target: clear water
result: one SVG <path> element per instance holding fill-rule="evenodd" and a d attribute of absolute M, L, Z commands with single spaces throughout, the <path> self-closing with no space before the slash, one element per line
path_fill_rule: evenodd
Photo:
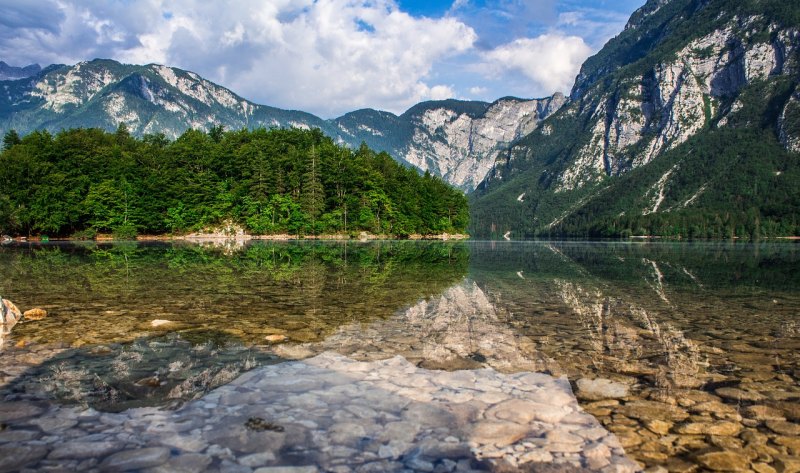
<path fill-rule="evenodd" d="M 645 467 L 662 466 L 674 472 L 718 467 L 724 453 L 741 456 L 750 468 L 790 468 L 800 461 L 800 246 L 790 243 L 658 243 L 496 242 L 258 243 L 237 247 L 207 247 L 179 244 L 85 244 L 9 245 L 0 247 L 0 294 L 24 310 L 40 306 L 50 313 L 45 320 L 19 323 L 5 339 L 0 358 L 0 379 L 6 399 L 45 399 L 115 411 L 141 405 L 176 405 L 228 382 L 250 368 L 333 351 L 357 360 L 377 360 L 399 355 L 422 368 L 449 371 L 490 367 L 505 373 L 535 371 L 569 378 L 583 409 L 619 438 L 629 456 Z M 578 389 L 583 379 L 606 378 L 626 388 L 626 395 L 609 397 Z"/>

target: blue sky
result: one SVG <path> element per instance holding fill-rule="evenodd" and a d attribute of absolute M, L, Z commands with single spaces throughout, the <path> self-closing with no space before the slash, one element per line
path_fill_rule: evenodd
<path fill-rule="evenodd" d="M 461 0 L 439 1 L 405 0 L 247 0 L 216 2 L 199 0 L 0 0 L 0 59 L 15 65 L 62 63 L 70 64 L 99 57 L 139 64 L 156 63 L 192 70 L 255 102 L 291 109 L 303 109 L 327 118 L 360 108 L 375 108 L 400 113 L 418 101 L 448 98 L 491 101 L 504 96 L 541 97 L 559 91 L 568 93 L 580 64 L 623 28 L 628 17 L 645 0 Z"/>

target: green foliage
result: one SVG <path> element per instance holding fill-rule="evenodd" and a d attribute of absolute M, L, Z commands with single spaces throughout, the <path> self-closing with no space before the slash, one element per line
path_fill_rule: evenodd
<path fill-rule="evenodd" d="M 3 150 L 7 150 L 15 145 L 20 143 L 20 138 L 15 129 L 11 129 L 4 135 L 3 144 Z"/>
<path fill-rule="evenodd" d="M 113 237 L 117 240 L 135 240 L 138 233 L 136 227 L 130 223 L 126 223 L 117 226 L 113 228 Z"/>
<path fill-rule="evenodd" d="M 32 132 L 0 154 L 0 181 L 7 192 L 0 197 L 0 232 L 29 235 L 44 232 L 57 236 L 78 235 L 82 237 L 108 231 L 123 239 L 134 238 L 137 233 L 177 233 L 201 229 L 229 221 L 236 222 L 256 234 L 290 233 L 295 234 L 346 233 L 364 231 L 397 235 L 464 232 L 468 217 L 466 197 L 439 179 L 399 165 L 384 153 L 377 154 L 364 145 L 356 151 L 338 146 L 318 130 L 287 129 L 226 131 L 221 127 L 214 127 L 207 133 L 190 130 L 171 143 L 162 135 L 149 135 L 139 139 L 132 137 L 122 124 L 113 134 L 96 129 L 70 129 L 53 136 L 46 132 Z"/>

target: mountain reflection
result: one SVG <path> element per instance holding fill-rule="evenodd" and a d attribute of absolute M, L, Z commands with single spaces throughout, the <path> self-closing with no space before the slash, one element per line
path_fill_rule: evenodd
<path fill-rule="evenodd" d="M 327 351 L 333 351 L 361 360 L 376 360 L 399 355 L 424 368 L 451 370 L 490 367 L 503 372 L 538 371 L 544 368 L 544 364 L 530 339 L 519 335 L 507 324 L 508 312 L 494 304 L 480 287 L 470 279 L 465 280 L 445 290 L 442 294 L 422 300 L 389 318 L 380 320 L 365 326 L 359 323 L 343 326 L 321 343 L 281 347 L 277 352 L 284 356 L 302 357 Z"/>

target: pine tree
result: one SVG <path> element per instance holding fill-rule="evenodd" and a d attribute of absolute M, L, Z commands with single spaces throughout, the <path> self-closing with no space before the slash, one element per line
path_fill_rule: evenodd
<path fill-rule="evenodd" d="M 13 147 L 13 146 L 21 143 L 21 140 L 16 130 L 12 129 L 5 134 L 3 142 L 3 150 L 7 150 Z"/>

